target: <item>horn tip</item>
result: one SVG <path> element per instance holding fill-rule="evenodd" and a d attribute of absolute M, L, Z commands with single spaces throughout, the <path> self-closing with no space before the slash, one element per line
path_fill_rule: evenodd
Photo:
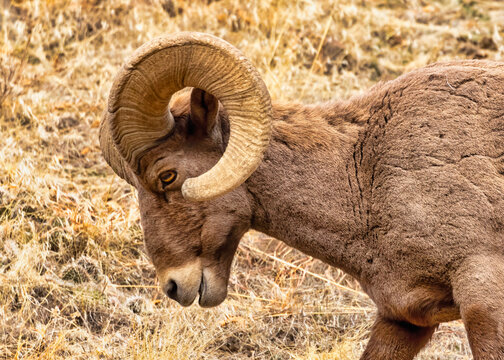
<path fill-rule="evenodd" d="M 213 196 L 207 191 L 202 191 L 201 187 L 196 185 L 196 178 L 190 178 L 185 180 L 182 186 L 181 191 L 184 198 L 190 201 L 196 202 L 210 200 L 217 196 Z"/>

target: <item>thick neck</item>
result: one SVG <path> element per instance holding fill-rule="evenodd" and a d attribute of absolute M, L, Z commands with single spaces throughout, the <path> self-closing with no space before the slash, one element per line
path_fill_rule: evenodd
<path fill-rule="evenodd" d="M 254 208 L 253 228 L 274 237 L 299 250 L 332 265 L 340 268 L 359 279 L 369 253 L 363 239 L 364 227 L 362 219 L 365 215 L 355 169 L 354 149 L 357 141 L 359 125 L 331 119 L 339 114 L 334 108 L 338 104 L 290 108 L 286 106 L 275 108 L 272 141 L 261 165 L 246 183 Z"/>

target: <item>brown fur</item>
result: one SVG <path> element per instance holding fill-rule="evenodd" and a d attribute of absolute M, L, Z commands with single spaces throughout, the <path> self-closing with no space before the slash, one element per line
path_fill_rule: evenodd
<path fill-rule="evenodd" d="M 390 82 L 379 84 L 364 94 L 345 101 L 306 106 L 285 104 L 274 105 L 273 138 L 259 168 L 242 186 L 218 199 L 202 203 L 192 203 L 183 199 L 179 189 L 185 178 L 195 176 L 210 168 L 222 154 L 229 134 L 227 116 L 222 107 L 216 117 L 208 116 L 217 100 L 194 91 L 191 103 L 187 92 L 181 95 L 171 105 L 177 124 L 174 136 L 142 158 L 142 174 L 136 180 L 147 249 L 157 270 L 180 266 L 196 257 L 202 259 L 203 268 L 212 268 L 215 281 L 206 281 L 202 305 L 213 306 L 223 300 L 233 254 L 243 233 L 251 228 L 267 233 L 304 252 L 342 269 L 356 278 L 378 307 L 378 317 L 363 359 L 411 359 L 425 345 L 440 322 L 463 318 L 475 359 L 504 359 L 504 64 L 491 62 L 462 61 L 436 64 L 412 72 Z M 164 192 L 160 186 L 158 175 L 169 168 L 179 171 L 178 180 Z"/>

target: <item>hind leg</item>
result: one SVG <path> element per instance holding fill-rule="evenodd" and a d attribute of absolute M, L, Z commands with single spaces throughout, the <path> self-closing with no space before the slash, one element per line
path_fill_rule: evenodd
<path fill-rule="evenodd" d="M 360 360 L 411 360 L 427 343 L 431 337 L 436 327 L 420 327 L 404 322 L 398 322 L 386 319 L 379 315 L 372 329 L 370 339 Z"/>
<path fill-rule="evenodd" d="M 457 272 L 453 284 L 454 299 L 460 307 L 460 311 L 468 336 L 473 355 L 475 360 L 504 360 L 504 257 L 496 255 L 485 256 L 481 255 L 467 259 Z"/>

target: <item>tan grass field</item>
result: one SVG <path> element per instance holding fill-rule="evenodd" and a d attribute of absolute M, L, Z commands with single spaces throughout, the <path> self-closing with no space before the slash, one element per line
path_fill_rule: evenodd
<path fill-rule="evenodd" d="M 438 60 L 460 58 L 485 58 L 501 60 L 504 52 L 504 3 L 499 1 L 445 0 L 250 0 L 191 0 L 79 0 L 16 1 L 0 0 L 0 359 L 357 359 L 365 346 L 376 308 L 351 277 L 261 234 L 250 232 L 242 241 L 235 258 L 226 301 L 215 309 L 183 308 L 168 299 L 157 289 L 154 269 L 144 253 L 135 190 L 114 175 L 101 156 L 98 141 L 98 126 L 113 77 L 126 57 L 143 42 L 163 33 L 184 30 L 208 32 L 231 42 L 252 60 L 262 75 L 274 99 L 307 103 L 348 97 L 382 80 L 392 79 L 409 70 Z M 419 359 L 470 359 L 470 351 L 461 321 L 443 324 Z"/>

